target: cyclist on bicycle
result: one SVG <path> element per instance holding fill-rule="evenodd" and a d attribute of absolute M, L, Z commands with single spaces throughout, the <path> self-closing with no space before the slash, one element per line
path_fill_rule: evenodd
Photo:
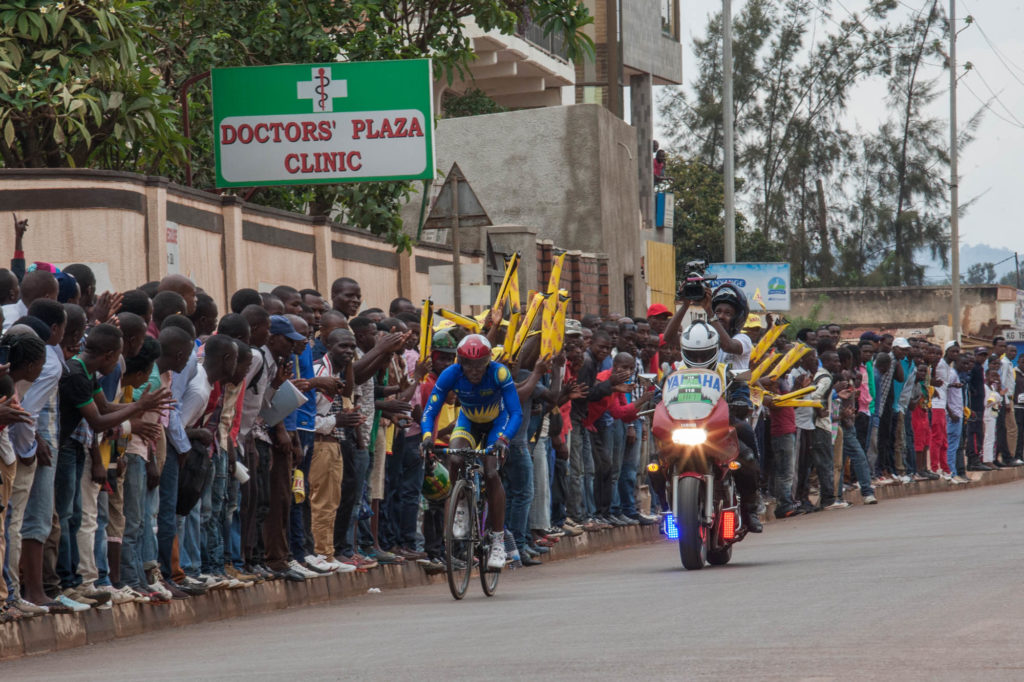
<path fill-rule="evenodd" d="M 487 568 L 493 570 L 503 569 L 506 559 L 504 536 L 505 495 L 498 472 L 499 464 L 507 454 L 510 438 L 516 434 L 522 421 L 522 411 L 515 383 L 508 368 L 491 360 L 491 345 L 483 335 L 470 334 L 457 345 L 457 361 L 440 374 L 424 409 L 421 421 L 423 448 L 429 449 L 434 443 L 433 432 L 437 414 L 450 391 L 454 391 L 461 407 L 449 444 L 450 448 L 486 450 L 487 454 L 482 456 L 488 501 L 488 517 L 491 539 Z M 462 457 L 452 457 L 449 468 L 453 473 L 462 468 Z"/>

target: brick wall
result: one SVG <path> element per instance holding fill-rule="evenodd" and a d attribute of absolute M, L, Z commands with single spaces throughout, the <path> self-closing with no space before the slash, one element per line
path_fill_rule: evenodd
<path fill-rule="evenodd" d="M 571 299 L 569 307 L 569 316 L 575 319 L 581 319 L 584 314 L 592 313 L 606 317 L 609 313 L 609 266 L 607 256 L 569 252 L 562 267 L 561 288 L 567 290 Z M 537 281 L 524 286 L 541 291 L 546 290 L 549 280 L 554 259 L 561 251 L 549 241 L 537 241 L 536 256 L 538 260 Z"/>

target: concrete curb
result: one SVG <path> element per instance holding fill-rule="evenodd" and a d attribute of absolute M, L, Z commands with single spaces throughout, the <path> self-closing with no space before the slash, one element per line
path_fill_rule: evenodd
<path fill-rule="evenodd" d="M 170 602 L 166 605 L 127 604 L 117 605 L 108 610 L 95 610 L 74 614 L 36 617 L 0 625 L 0 661 L 68 649 L 173 627 L 264 613 L 287 608 L 337 601 L 364 594 L 371 588 L 390 590 L 445 582 L 445 574 L 429 575 L 415 562 L 398 565 L 385 565 L 369 571 L 332 575 L 300 583 L 273 581 L 238 590 L 216 590 L 202 597 Z M 575 558 L 634 545 L 654 542 L 661 538 L 658 526 L 632 526 L 562 538 L 544 558 L 545 562 Z"/>
<path fill-rule="evenodd" d="M 247 589 L 212 592 L 206 596 L 157 606 L 130 604 L 117 605 L 108 610 L 31 618 L 0 625 L 0 661 L 68 649 L 167 628 L 270 612 L 282 609 L 337 601 L 364 594 L 371 588 L 390 590 L 445 582 L 445 575 L 429 575 L 416 563 L 382 566 L 371 571 L 329 576 L 301 583 L 278 581 L 259 584 Z M 544 562 L 576 558 L 635 545 L 656 542 L 662 538 L 658 526 L 633 526 L 563 538 L 544 557 Z M 881 501 L 928 493 L 949 492 L 1024 479 L 1024 466 L 988 472 L 970 472 L 971 485 L 952 485 L 943 480 L 881 487 L 876 490 L 876 497 Z M 859 491 L 844 496 L 851 503 L 861 504 Z M 773 507 L 769 506 L 764 521 L 774 523 Z"/>
<path fill-rule="evenodd" d="M 982 486 L 1002 484 L 1024 479 L 1024 467 L 1010 467 L 986 472 L 967 472 L 970 484 L 955 485 L 941 479 L 937 480 L 912 483 L 907 485 L 895 484 L 875 488 L 875 496 L 879 503 L 889 500 L 924 494 L 962 491 Z M 864 503 L 858 489 L 843 496 L 846 501 L 856 505 Z M 774 503 L 768 506 L 762 518 L 764 523 L 791 519 L 774 519 Z"/>

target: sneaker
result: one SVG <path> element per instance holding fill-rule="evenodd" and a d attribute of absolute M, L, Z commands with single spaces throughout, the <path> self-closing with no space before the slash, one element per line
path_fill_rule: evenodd
<path fill-rule="evenodd" d="M 946 476 L 946 481 L 951 484 L 958 485 L 964 484 L 963 483 L 958 477 L 949 476 L 947 478 Z"/>
<path fill-rule="evenodd" d="M 162 598 L 168 601 L 173 598 L 173 594 L 160 582 L 156 582 L 149 585 L 149 589 L 150 593 L 155 593 L 159 594 Z"/>
<path fill-rule="evenodd" d="M 505 565 L 507 558 L 502 533 L 491 533 L 491 544 L 487 562 L 487 568 L 491 571 L 500 571 Z"/>
<path fill-rule="evenodd" d="M 13 603 L 13 607 L 17 609 L 24 617 L 31 617 L 48 614 L 50 610 L 45 606 L 34 604 L 24 599 L 18 598 Z"/>
<path fill-rule="evenodd" d="M 64 594 L 60 594 L 53 602 L 71 610 L 73 612 L 82 612 L 90 610 L 90 606 L 68 597 Z M 54 613 L 52 607 L 49 612 Z M 73 591 L 69 589 L 64 592 Z"/>
<path fill-rule="evenodd" d="M 118 591 L 130 601 L 136 603 L 147 603 L 150 601 L 148 596 L 136 590 L 129 586 L 125 586 Z"/>
<path fill-rule="evenodd" d="M 198 580 L 206 590 L 223 589 L 227 589 L 227 580 L 220 578 L 220 577 L 208 574 L 200 574 Z"/>
<path fill-rule="evenodd" d="M 325 573 L 321 573 L 308 569 L 296 560 L 293 559 L 288 562 L 288 567 L 292 570 L 301 575 L 306 579 L 318 578 L 327 574 Z"/>
<path fill-rule="evenodd" d="M 374 550 L 366 557 L 376 560 L 377 563 L 382 564 L 396 564 L 403 563 L 403 559 L 392 553 L 384 550 Z"/>
<path fill-rule="evenodd" d="M 469 532 L 468 511 L 464 500 L 461 500 L 455 511 L 453 527 L 453 534 L 456 539 L 463 539 L 467 537 Z"/>
<path fill-rule="evenodd" d="M 863 505 L 872 505 L 877 504 L 877 498 L 873 495 L 868 495 L 863 498 Z"/>
<path fill-rule="evenodd" d="M 851 505 L 850 503 L 843 500 L 837 500 L 836 500 L 825 508 L 826 510 L 843 509 L 850 507 Z"/>
<path fill-rule="evenodd" d="M 639 525 L 639 521 L 631 517 L 627 516 L 623 514 L 620 514 L 615 517 L 624 525 L 627 526 L 634 526 Z"/>
<path fill-rule="evenodd" d="M 118 589 L 110 585 L 104 585 L 96 588 L 98 590 L 108 593 L 110 596 L 110 600 L 112 604 L 119 604 L 131 602 L 131 598 L 126 596 Z"/>
<path fill-rule="evenodd" d="M 571 526 L 567 524 L 563 524 L 561 529 L 565 536 L 570 537 L 576 537 L 583 534 L 585 531 L 581 528 L 577 526 Z"/>
<path fill-rule="evenodd" d="M 99 601 L 83 595 L 75 588 L 67 588 L 62 592 L 62 596 L 66 597 L 71 600 L 85 605 L 90 608 L 99 604 Z"/>
<path fill-rule="evenodd" d="M 550 538 L 557 538 L 564 537 L 567 533 L 563 528 L 555 527 L 551 527 L 537 532 L 539 532 L 546 536 Z"/>
<path fill-rule="evenodd" d="M 970 479 L 968 478 L 964 475 L 958 475 L 956 478 L 958 479 L 960 483 L 964 484 L 968 484 L 971 483 Z"/>
<path fill-rule="evenodd" d="M 1011 466 L 1024 466 L 1024 460 L 1017 458 L 1010 462 Z"/>
<path fill-rule="evenodd" d="M 321 555 L 305 555 L 305 564 L 310 569 L 320 573 L 329 573 L 333 572 L 337 569 Z"/>
<path fill-rule="evenodd" d="M 112 600 L 110 594 L 104 590 L 92 587 L 79 586 L 81 587 L 76 588 L 76 592 L 79 596 L 96 602 L 96 605 L 101 605 L 109 603 Z M 80 598 L 78 601 L 82 601 Z"/>

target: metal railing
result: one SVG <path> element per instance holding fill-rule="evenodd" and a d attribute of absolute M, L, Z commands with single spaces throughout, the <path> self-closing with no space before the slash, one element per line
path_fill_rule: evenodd
<path fill-rule="evenodd" d="M 540 25 L 530 22 L 520 25 L 517 34 L 524 39 L 548 53 L 565 61 L 568 61 L 565 41 L 564 36 L 556 31 L 553 31 L 547 35 L 544 34 L 544 30 Z"/>

